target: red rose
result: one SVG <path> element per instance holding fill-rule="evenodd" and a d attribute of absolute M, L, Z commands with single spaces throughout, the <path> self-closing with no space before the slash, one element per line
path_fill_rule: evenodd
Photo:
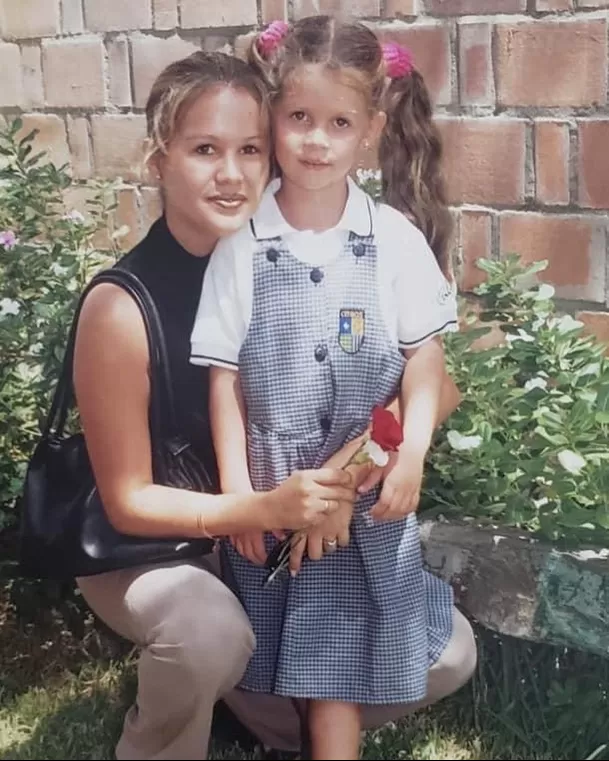
<path fill-rule="evenodd" d="M 403 432 L 400 424 L 392 413 L 379 406 L 375 406 L 372 411 L 372 424 L 371 439 L 385 451 L 396 451 L 403 440 Z"/>

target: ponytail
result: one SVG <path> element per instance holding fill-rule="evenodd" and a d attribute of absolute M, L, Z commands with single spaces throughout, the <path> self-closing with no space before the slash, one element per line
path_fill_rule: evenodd
<path fill-rule="evenodd" d="M 442 145 L 438 129 L 432 119 L 433 110 L 430 97 L 422 76 L 414 68 L 409 74 L 391 79 L 386 95 L 387 122 L 379 143 L 379 160 L 382 177 L 383 201 L 402 212 L 424 233 L 442 271 L 448 278 L 452 279 L 449 247 L 452 230 L 452 218 L 447 205 L 444 181 L 441 171 Z"/>

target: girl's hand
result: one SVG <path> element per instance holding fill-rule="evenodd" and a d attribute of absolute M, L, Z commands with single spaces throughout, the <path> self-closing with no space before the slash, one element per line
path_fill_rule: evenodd
<path fill-rule="evenodd" d="M 264 565 L 267 558 L 267 552 L 265 548 L 264 537 L 264 532 L 249 532 L 244 534 L 234 535 L 227 537 L 238 553 L 251 562 L 257 565 Z M 284 532 L 275 531 L 272 532 L 278 541 L 284 540 L 285 536 Z"/>
<path fill-rule="evenodd" d="M 424 471 L 425 456 L 413 450 L 401 449 L 398 455 L 392 453 L 383 475 L 383 486 L 378 501 L 372 508 L 370 513 L 373 518 L 380 521 L 400 520 L 416 510 L 419 504 Z"/>
<path fill-rule="evenodd" d="M 351 473 L 337 468 L 323 468 L 314 470 L 295 471 L 281 484 L 268 494 L 269 513 L 265 521 L 270 530 L 290 530 L 307 529 L 322 522 L 326 517 L 336 511 L 343 502 L 352 506 L 355 498 L 355 484 Z"/>
<path fill-rule="evenodd" d="M 339 508 L 318 525 L 296 538 L 290 554 L 289 567 L 290 572 L 294 577 L 301 568 L 302 560 L 306 552 L 308 558 L 312 560 L 321 560 L 323 555 L 347 546 L 350 540 L 350 534 L 349 529 L 353 512 L 353 503 L 342 503 Z"/>

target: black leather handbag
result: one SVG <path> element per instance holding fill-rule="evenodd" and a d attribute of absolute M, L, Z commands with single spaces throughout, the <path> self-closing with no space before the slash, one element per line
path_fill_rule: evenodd
<path fill-rule="evenodd" d="M 149 424 L 153 457 L 153 477 L 155 483 L 198 491 L 214 491 L 208 471 L 186 440 L 178 434 L 170 368 L 162 326 L 155 303 L 142 281 L 130 271 L 112 267 L 95 275 L 81 296 L 71 327 L 61 372 L 46 422 L 28 465 L 20 507 L 20 569 L 23 576 L 50 579 L 65 579 L 96 574 L 111 570 L 202 556 L 213 550 L 215 542 L 209 538 L 195 539 L 182 537 L 142 538 L 119 533 L 111 526 L 99 496 L 82 432 L 65 434 L 66 424 L 74 398 L 72 376 L 75 335 L 80 311 L 85 297 L 93 287 L 102 282 L 114 283 L 127 291 L 136 302 L 142 314 L 149 343 L 150 387 Z"/>

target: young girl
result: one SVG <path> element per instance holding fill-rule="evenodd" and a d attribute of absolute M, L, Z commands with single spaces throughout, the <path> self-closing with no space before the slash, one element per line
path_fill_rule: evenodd
<path fill-rule="evenodd" d="M 300 20 L 291 27 L 276 22 L 253 42 L 250 59 L 266 78 L 272 93 L 274 149 L 280 176 L 272 181 L 248 226 L 220 242 L 206 275 L 201 303 L 191 338 L 191 362 L 211 366 L 211 419 L 223 491 L 267 490 L 297 469 L 318 466 L 367 428 L 374 405 L 385 405 L 401 394 L 404 444 L 383 473 L 383 485 L 360 497 L 354 510 L 342 506 L 308 535 L 308 557 L 320 557 L 317 541 L 323 537 L 326 553 L 320 562 L 304 562 L 298 574 L 285 574 L 265 586 L 266 570 L 260 564 L 277 540 L 272 534 L 233 537 L 228 549 L 239 590 L 255 631 L 258 644 L 240 686 L 245 689 L 289 696 L 305 704 L 313 759 L 359 758 L 360 705 L 406 703 L 425 696 L 429 664 L 445 646 L 451 631 L 452 597 L 448 586 L 424 576 L 416 517 L 424 461 L 438 413 L 445 360 L 438 335 L 457 326 L 455 293 L 447 278 L 449 224 L 439 172 L 440 144 L 432 123 L 428 93 L 407 52 L 396 46 L 382 47 L 374 33 L 361 23 L 345 24 L 324 15 Z M 361 152 L 378 141 L 386 204 L 376 205 L 349 177 Z M 432 585 L 438 626 L 429 628 L 425 603 L 426 585 Z"/>

